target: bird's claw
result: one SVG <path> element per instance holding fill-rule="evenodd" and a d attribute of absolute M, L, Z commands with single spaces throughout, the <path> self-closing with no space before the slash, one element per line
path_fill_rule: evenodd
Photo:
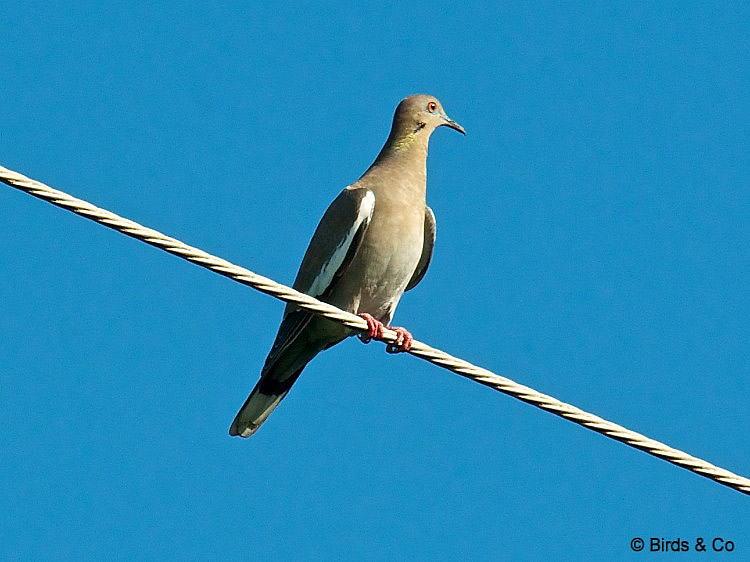
<path fill-rule="evenodd" d="M 413 338 L 410 332 L 404 328 L 398 327 L 385 326 L 371 315 L 367 313 L 361 313 L 357 315 L 366 320 L 368 327 L 368 331 L 359 334 L 360 340 L 364 343 L 368 343 L 374 339 L 379 341 L 383 339 L 384 329 L 387 328 L 396 332 L 396 341 L 387 343 L 386 348 L 387 353 L 397 353 L 409 351 L 411 349 Z"/>
<path fill-rule="evenodd" d="M 386 351 L 393 354 L 397 353 L 406 352 L 411 349 L 413 338 L 409 331 L 402 327 L 394 327 L 388 326 L 388 328 L 396 332 L 397 336 L 395 341 L 387 344 Z"/>
<path fill-rule="evenodd" d="M 359 333 L 360 340 L 365 344 L 369 343 L 373 339 L 378 340 L 382 339 L 384 326 L 381 322 L 377 320 L 371 315 L 367 313 L 357 314 L 366 321 L 368 326 L 368 332 Z"/>

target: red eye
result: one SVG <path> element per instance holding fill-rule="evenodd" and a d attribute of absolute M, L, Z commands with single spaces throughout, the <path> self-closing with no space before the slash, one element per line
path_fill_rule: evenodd
<path fill-rule="evenodd" d="M 437 103 L 433 101 L 432 101 L 427 104 L 427 108 L 429 112 L 434 113 L 437 109 Z"/>

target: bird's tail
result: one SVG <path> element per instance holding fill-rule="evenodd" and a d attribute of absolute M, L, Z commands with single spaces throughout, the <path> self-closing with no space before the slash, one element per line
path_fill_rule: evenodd
<path fill-rule="evenodd" d="M 229 430 L 231 436 L 249 437 L 255 432 L 287 394 L 289 390 L 304 368 L 303 366 L 289 376 L 279 380 L 273 372 L 264 372 L 259 381 L 237 414 Z"/>

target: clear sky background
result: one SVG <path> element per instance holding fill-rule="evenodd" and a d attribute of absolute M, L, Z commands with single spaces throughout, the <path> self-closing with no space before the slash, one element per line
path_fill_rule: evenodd
<path fill-rule="evenodd" d="M 750 10 L 746 3 L 613 3 L 500 5 L 409 2 L 406 8 L 345 3 L 233 6 L 206 3 L 116 6 L 5 2 L 0 89 L 0 164 L 283 282 L 291 283 L 310 236 L 329 202 L 368 167 L 386 138 L 396 104 L 409 93 L 434 93 L 469 135 L 441 129 L 431 138 L 427 197 L 438 218 L 438 239 L 432 265 L 421 285 L 403 298 L 395 319 L 419 339 L 740 474 L 749 475 L 750 269 Z M 254 383 L 281 318 L 282 303 L 5 186 L 0 190 L 0 557 L 47 559 L 433 559 L 645 559 L 629 550 L 632 537 L 682 539 L 722 537 L 736 542 L 733 559 L 750 558 L 750 498 L 412 357 L 387 355 L 380 343 L 364 346 L 353 338 L 317 357 L 263 428 L 250 441 L 228 437 L 228 426 Z"/>

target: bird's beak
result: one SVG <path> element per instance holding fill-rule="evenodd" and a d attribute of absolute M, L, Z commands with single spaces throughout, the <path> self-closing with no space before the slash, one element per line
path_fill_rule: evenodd
<path fill-rule="evenodd" d="M 443 115 L 444 122 L 443 125 L 447 126 L 465 135 L 466 134 L 465 130 L 461 125 L 449 118 L 445 115 Z"/>

